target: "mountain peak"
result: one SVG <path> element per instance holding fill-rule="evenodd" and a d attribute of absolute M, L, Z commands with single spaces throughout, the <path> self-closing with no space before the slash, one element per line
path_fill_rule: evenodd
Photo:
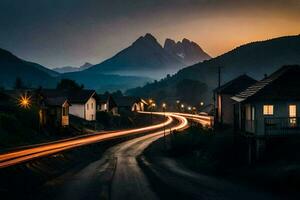
<path fill-rule="evenodd" d="M 186 64 L 187 65 L 191 65 L 211 58 L 208 54 L 204 52 L 198 44 L 185 38 L 182 39 L 182 41 L 175 42 L 174 40 L 168 38 L 167 40 L 166 38 L 164 45 L 164 49 L 171 54 L 172 54 L 178 57 L 182 60 L 182 62 Z"/>
<path fill-rule="evenodd" d="M 143 42 L 152 43 L 158 43 L 157 40 L 152 34 L 148 33 L 147 34 L 138 38 L 134 43 L 134 44 L 137 43 Z"/>
<path fill-rule="evenodd" d="M 193 42 L 185 38 L 183 38 L 182 41 L 182 43 L 191 43 Z"/>

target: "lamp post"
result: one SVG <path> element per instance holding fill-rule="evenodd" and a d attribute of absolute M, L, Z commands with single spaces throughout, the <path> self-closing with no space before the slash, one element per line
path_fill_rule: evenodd
<path fill-rule="evenodd" d="M 152 107 L 150 107 L 151 111 L 151 124 L 153 124 L 153 114 L 152 114 L 154 107 L 155 109 L 156 104 L 154 103 L 153 102 L 150 106 Z"/>
<path fill-rule="evenodd" d="M 176 107 L 179 112 L 180 110 L 180 106 L 179 103 L 180 105 L 180 100 L 176 100 Z"/>
<path fill-rule="evenodd" d="M 164 114 L 164 121 L 166 117 L 165 114 L 166 106 L 167 106 L 165 102 L 164 104 L 163 102 L 162 107 Z M 166 148 L 166 140 L 165 127 L 165 121 L 164 123 L 164 148 Z"/>
<path fill-rule="evenodd" d="M 182 113 L 184 110 L 184 106 L 185 108 L 184 104 L 181 104 Z"/>

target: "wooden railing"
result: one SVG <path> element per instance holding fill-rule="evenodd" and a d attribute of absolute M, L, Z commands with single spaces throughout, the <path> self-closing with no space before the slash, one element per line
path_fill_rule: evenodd
<path fill-rule="evenodd" d="M 285 136 L 299 134 L 300 136 L 300 118 L 298 117 L 288 118 L 290 117 L 276 117 L 278 118 L 272 117 L 267 117 L 266 119 L 265 117 L 264 123 L 265 135 L 268 136 Z"/>

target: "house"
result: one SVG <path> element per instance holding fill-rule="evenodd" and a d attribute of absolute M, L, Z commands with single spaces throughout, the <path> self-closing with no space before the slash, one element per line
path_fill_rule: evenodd
<path fill-rule="evenodd" d="M 284 66 L 269 76 L 260 81 L 259 81 L 233 97 L 231 98 L 236 101 L 235 108 L 235 120 L 236 128 L 242 133 L 250 134 L 256 137 L 261 137 L 284 136 L 296 134 L 300 134 L 300 83 L 299 79 L 300 75 L 300 66 Z"/>
<path fill-rule="evenodd" d="M 97 95 L 97 111 L 104 112 L 110 112 L 114 115 L 118 115 L 118 108 L 116 103 L 114 99 L 111 95 L 107 94 L 103 94 L 101 95 Z"/>
<path fill-rule="evenodd" d="M 120 112 L 129 112 L 144 111 L 145 109 L 145 105 L 147 105 L 147 102 L 144 100 L 140 98 L 128 96 L 120 96 L 115 98 L 115 101 L 117 105 L 119 113 Z"/>
<path fill-rule="evenodd" d="M 43 96 L 45 97 L 41 100 L 39 112 L 39 119 L 40 125 L 45 126 L 60 127 L 64 127 L 69 125 L 69 110 L 70 104 L 67 99 L 66 97 L 47 97 Z"/>
<path fill-rule="evenodd" d="M 215 123 L 220 124 L 225 124 L 233 126 L 234 122 L 234 105 L 235 101 L 230 98 L 241 92 L 251 85 L 252 85 L 257 81 L 252 78 L 246 75 L 242 75 L 228 82 L 220 87 L 215 89 L 214 91 L 214 95 L 215 103 L 214 101 L 215 109 L 214 107 L 215 113 Z"/>
<path fill-rule="evenodd" d="M 91 121 L 96 120 L 96 92 L 93 90 L 87 90 L 85 89 L 69 91 L 65 90 L 49 89 L 43 89 L 40 93 L 48 98 L 54 98 L 63 97 L 67 99 L 69 104 L 71 105 L 69 108 L 69 114 L 79 117 L 88 121 Z"/>
<path fill-rule="evenodd" d="M 88 121 L 92 121 L 96 120 L 96 92 L 93 90 L 85 90 L 84 89 L 80 90 L 71 92 L 68 92 L 68 99 L 72 106 L 70 108 L 70 114 L 79 117 Z"/>

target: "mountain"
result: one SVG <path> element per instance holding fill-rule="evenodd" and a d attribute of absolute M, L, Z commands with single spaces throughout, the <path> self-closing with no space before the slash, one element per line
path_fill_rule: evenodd
<path fill-rule="evenodd" d="M 211 57 L 204 51 L 202 49 L 198 44 L 185 38 L 181 41 L 178 41 L 177 44 L 174 40 L 170 39 L 166 39 L 164 45 L 164 49 L 171 54 L 178 57 L 187 66 L 195 64 L 202 61 L 211 59 Z"/>
<path fill-rule="evenodd" d="M 175 75 L 167 77 L 163 79 L 139 88 L 132 89 L 127 91 L 127 94 L 141 96 L 147 96 L 155 98 L 164 99 L 163 94 L 167 94 L 177 99 L 174 89 L 179 82 L 183 80 L 196 80 L 205 83 L 208 87 L 207 93 L 201 98 L 205 98 L 206 101 L 211 101 L 212 97 L 212 89 L 217 88 L 218 71 L 218 67 L 221 67 L 221 80 L 222 84 L 242 74 L 247 74 L 253 78 L 260 79 L 264 77 L 264 74 L 270 74 L 282 66 L 290 64 L 300 64 L 300 35 L 295 36 L 289 36 L 271 39 L 269 40 L 249 43 L 241 46 L 235 49 L 213 59 L 196 64 L 178 71 Z M 200 96 L 204 94 L 196 94 Z"/>
<path fill-rule="evenodd" d="M 69 66 L 61 67 L 53 68 L 53 70 L 59 73 L 67 73 L 71 72 L 82 71 L 87 69 L 93 66 L 93 64 L 87 62 L 85 63 L 81 66 L 79 67 L 75 67 Z"/>
<path fill-rule="evenodd" d="M 139 86 L 144 85 L 148 82 L 150 82 L 154 80 L 147 77 L 137 76 L 125 76 L 96 73 L 87 71 L 80 71 L 78 72 L 74 72 L 61 74 L 60 78 L 65 78 L 74 80 L 79 83 L 84 85 L 86 87 L 84 88 L 94 89 L 98 91 L 98 92 L 113 91 L 120 90 L 124 91 L 130 88 L 136 87 Z"/>
<path fill-rule="evenodd" d="M 121 51 L 111 58 L 107 60 L 88 69 L 88 71 L 93 72 L 109 74 L 134 75 L 155 77 L 155 78 L 159 77 L 160 78 L 167 74 L 171 74 L 184 67 L 188 63 L 196 63 L 200 56 L 202 58 L 209 58 L 209 56 L 204 56 L 203 52 L 199 46 L 194 43 L 187 40 L 186 39 L 181 43 L 176 44 L 178 50 L 175 51 L 178 53 L 183 53 L 184 58 L 175 53 L 169 46 L 169 41 L 166 45 L 165 44 L 166 48 L 164 48 L 160 45 L 155 37 L 148 33 L 144 36 L 141 36 L 131 45 L 127 48 Z"/>
<path fill-rule="evenodd" d="M 25 85 L 29 87 L 38 86 L 53 86 L 55 83 L 55 78 L 59 74 L 55 72 L 36 63 L 26 61 L 19 58 L 14 55 L 8 51 L 4 50 L 5 49 L 0 49 L 0 85 L 6 87 L 13 87 L 15 81 L 17 77 L 21 78 Z"/>
<path fill-rule="evenodd" d="M 3 49 L 0 49 L 0 87 L 4 86 L 6 88 L 13 88 L 16 78 L 20 78 L 26 87 L 36 87 L 41 86 L 47 88 L 55 88 L 58 81 L 64 78 L 68 78 L 76 81 L 81 84 L 84 84 L 85 88 L 95 89 L 102 92 L 106 91 L 123 90 L 145 84 L 148 82 L 152 81 L 152 79 L 145 77 L 112 75 L 108 75 L 97 73 L 84 72 L 84 71 L 60 74 L 42 66 L 36 63 L 26 61 L 21 59 L 9 52 Z M 79 68 L 81 69 L 90 67 L 91 64 L 86 63 Z"/>

